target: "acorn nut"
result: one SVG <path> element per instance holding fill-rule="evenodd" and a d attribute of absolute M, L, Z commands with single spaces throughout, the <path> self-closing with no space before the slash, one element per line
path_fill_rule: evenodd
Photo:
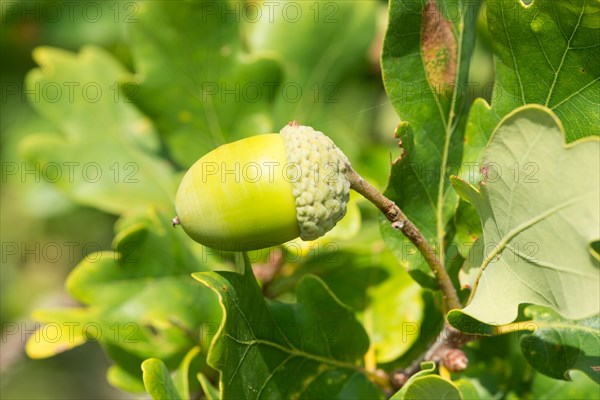
<path fill-rule="evenodd" d="M 294 121 L 285 126 L 278 134 L 261 134 L 221 146 L 199 159 L 185 174 L 176 193 L 175 205 L 177 216 L 173 220 L 173 225 L 181 225 L 186 233 L 194 240 L 206 246 L 226 251 L 247 251 L 278 245 L 298 237 L 304 240 L 314 240 L 332 229 L 345 214 L 349 197 L 350 183 L 346 176 L 348 160 L 328 137 L 308 126 L 302 126 Z"/>

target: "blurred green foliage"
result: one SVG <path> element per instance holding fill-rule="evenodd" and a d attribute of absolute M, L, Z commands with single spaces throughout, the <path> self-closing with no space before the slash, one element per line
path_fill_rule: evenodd
<path fill-rule="evenodd" d="M 80 9 L 70 17 L 68 2 L 44 1 L 2 1 L 0 10 L 2 21 L 0 28 L 0 81 L 2 97 L 0 105 L 0 156 L 2 164 L 2 190 L 0 196 L 0 235 L 2 242 L 2 259 L 0 271 L 0 320 L 2 324 L 1 365 L 2 372 L 0 389 L 2 398 L 73 398 L 122 397 L 124 393 L 108 386 L 104 377 L 108 362 L 100 348 L 95 344 L 43 361 L 26 360 L 24 352 L 25 340 L 36 326 L 30 316 L 33 309 L 72 303 L 64 291 L 64 282 L 71 269 L 91 252 L 110 248 L 113 235 L 114 216 L 72 202 L 53 185 L 37 178 L 35 172 L 22 177 L 25 162 L 18 150 L 19 141 L 32 132 L 46 129 L 48 123 L 36 114 L 27 100 L 24 88 L 25 75 L 35 64 L 31 55 L 34 48 L 41 45 L 49 45 L 75 50 L 84 44 L 91 43 L 104 47 L 125 62 L 128 58 L 122 26 L 108 17 L 107 9 L 103 8 L 103 17 L 92 23 L 81 11 L 87 1 L 78 2 Z"/>
<path fill-rule="evenodd" d="M 223 23 L 217 14 L 209 26 L 202 24 L 166 2 L 146 10 L 143 2 L 98 2 L 16 1 L 2 3 L 2 116 L 0 120 L 2 152 L 2 227 L 3 259 L 1 273 L 1 326 L 14 340 L 2 344 L 14 348 L 3 363 L 3 393 L 17 398 L 34 394 L 24 378 L 34 366 L 47 364 L 23 360 L 24 338 L 20 321 L 27 321 L 30 330 L 35 327 L 29 317 L 33 309 L 63 307 L 73 304 L 64 292 L 64 282 L 71 269 L 82 259 L 96 261 L 95 251 L 114 249 L 113 225 L 132 199 L 104 183 L 90 184 L 85 177 L 75 184 L 68 179 L 57 182 L 34 168 L 44 162 L 98 162 L 105 173 L 113 161 L 148 163 L 115 153 L 125 120 L 114 120 L 117 113 L 136 123 L 135 110 L 125 98 L 130 95 L 138 108 L 151 117 L 162 140 L 151 144 L 148 134 L 131 132 L 133 143 L 151 151 L 157 151 L 181 169 L 212 148 L 234 138 L 274 130 L 294 118 L 328 132 L 354 160 L 357 168 L 383 186 L 385 181 L 391 135 L 396 117 L 385 101 L 379 77 L 377 41 L 384 28 L 385 3 L 362 4 L 361 10 L 344 6 L 324 24 L 314 24 L 315 17 L 322 21 L 332 10 L 321 7 L 303 8 L 305 17 L 291 23 L 282 20 L 276 24 L 245 19 Z M 265 74 L 266 81 L 294 88 L 304 89 L 299 102 L 288 102 L 279 95 L 276 102 L 267 101 L 270 113 L 250 103 L 250 109 L 240 104 L 240 111 L 250 113 L 248 122 L 230 116 L 231 100 L 221 104 L 224 136 L 208 142 L 198 132 L 209 132 L 193 86 L 203 79 L 233 85 L 239 82 L 256 82 L 257 74 Z M 116 93 L 111 84 L 124 85 L 128 79 L 139 92 L 122 89 L 120 102 L 103 95 L 99 103 L 68 98 L 69 82 L 80 83 L 72 93 L 79 97 L 81 85 L 90 82 L 101 84 L 104 93 Z M 76 52 L 91 44 L 107 51 L 89 50 L 89 67 L 81 68 L 70 54 L 53 50 L 38 50 L 38 63 L 47 67 L 41 75 L 29 74 L 30 89 L 26 85 L 26 74 L 36 66 L 34 49 L 45 45 Z M 318 50 L 313 40 L 296 41 L 298 33 L 306 37 L 315 35 L 318 28 L 325 41 L 337 47 L 328 51 Z M 91 375 L 88 380 L 95 382 L 92 391 L 111 393 L 103 377 Z M 165 19 L 163 14 L 182 12 L 178 20 L 189 21 L 189 28 Z M 248 52 L 263 53 L 264 64 L 249 65 Z M 45 134 L 54 131 L 67 135 L 71 143 L 82 143 L 84 147 L 70 147 L 57 136 Z M 356 21 L 353 35 L 347 35 L 345 22 L 349 16 Z M 62 92 L 58 102 L 48 101 L 57 82 Z M 362 130 L 367 140 L 355 141 L 348 132 Z M 75 356 L 58 356 L 49 363 L 65 361 L 65 369 Z M 69 389 L 84 396 L 87 387 L 75 384 Z M 51 384 L 55 367 L 40 376 Z M 288 44 L 293 41 L 303 44 L 303 53 Z M 165 82 L 176 91 L 171 98 L 165 90 Z M 119 111 L 127 108 L 135 113 L 129 118 Z M 234 58 L 247 72 L 236 72 Z M 55 389 L 47 397 L 68 395 Z M 121 189 L 138 189 L 141 185 L 121 185 Z M 104 81 L 94 72 L 97 67 L 106 77 Z M 100 142 L 88 136 L 96 129 Z M 195 58 L 195 49 L 208 51 Z M 215 52 L 224 58 L 214 63 Z M 101 138 L 103 131 L 116 136 Z M 153 177 L 165 170 L 159 166 Z M 108 378 L 119 376 L 113 369 Z M 36 131 L 46 136 L 30 136 Z M 186 109 L 177 108 L 178 100 Z"/>
<path fill-rule="evenodd" d="M 292 118 L 326 132 L 350 158 L 355 169 L 382 190 L 388 181 L 391 161 L 401 155 L 393 135 L 398 123 L 399 98 L 385 95 L 379 57 L 388 20 L 385 1 L 274 2 L 274 15 L 252 1 L 107 2 L 7 1 L 2 3 L 1 54 L 2 115 L 0 119 L 2 170 L 1 217 L 2 251 L 0 320 L 2 324 L 2 398 L 125 398 L 130 395 L 105 383 L 130 391 L 146 390 L 156 397 L 215 391 L 220 363 L 234 367 L 230 359 L 216 357 L 235 350 L 242 359 L 251 347 L 241 342 L 224 344 L 224 336 L 213 342 L 221 318 L 234 310 L 238 321 L 260 310 L 285 322 L 294 311 L 302 323 L 312 323 L 330 310 L 353 331 L 341 342 L 352 354 L 333 348 L 317 348 L 322 366 L 364 358 L 367 368 L 382 367 L 389 371 L 409 365 L 439 331 L 442 322 L 440 293 L 425 291 L 403 270 L 405 253 L 388 251 L 379 233 L 378 212 L 355 198 L 342 228 L 305 248 L 293 243 L 282 250 L 286 261 L 279 277 L 260 289 L 232 272 L 234 258 L 194 244 L 179 230 L 171 230 L 172 198 L 181 173 L 199 157 L 222 143 L 260 133 L 275 132 Z M 414 396 L 429 392 L 418 382 L 433 381 L 434 393 L 475 393 L 482 397 L 552 397 L 552 391 L 573 396 L 593 394 L 588 377 L 576 374 L 574 383 L 558 383 L 534 372 L 520 352 L 517 334 L 479 340 L 466 348 L 473 368 L 452 384 L 440 380 L 431 367 L 415 377 Z M 461 79 L 479 83 L 473 92 L 462 93 L 460 128 L 473 97 L 490 98 L 494 67 L 487 19 L 473 15 L 466 28 L 474 36 L 465 39 Z M 456 127 L 429 117 L 435 106 L 421 103 L 401 110 L 402 118 L 434 125 L 447 133 Z M 34 328 L 30 315 L 37 308 L 36 319 L 57 328 L 64 341 L 39 334 L 31 336 L 27 348 L 29 356 L 54 358 L 33 361 L 25 358 L 25 330 Z M 409 83 L 432 72 L 421 66 L 395 65 L 391 56 L 386 73 L 403 74 Z M 443 231 L 459 203 L 448 183 L 439 206 Z M 473 240 L 473 211 L 462 203 L 465 219 L 456 224 L 457 235 Z M 360 372 L 353 383 L 374 397 L 383 395 Z M 92 164 L 104 174 L 97 179 L 77 169 L 72 177 L 66 167 Z M 391 35 L 419 34 L 419 18 L 411 25 L 396 25 Z M 405 150 L 424 127 L 400 128 Z M 411 199 L 393 188 L 398 202 L 410 202 L 421 216 L 423 199 Z M 434 147 L 419 146 L 415 161 L 438 157 Z M 420 43 L 403 40 L 388 49 L 392 56 Z M 310 287 L 328 306 L 320 310 L 302 290 Z M 348 377 L 335 368 L 323 375 L 330 381 L 343 382 Z M 453 139 L 450 159 L 460 161 L 460 136 Z M 435 213 L 429 224 L 432 239 L 441 232 Z M 430 182 L 422 192 L 437 195 L 438 182 Z M 256 307 L 237 307 L 236 294 Z M 102 338 L 83 328 L 87 324 L 99 327 Z M 255 366 L 240 363 L 236 366 L 251 374 Z M 273 254 L 258 254 L 255 261 L 269 261 Z M 455 271 L 462 265 L 464 253 L 456 256 Z M 266 296 L 285 303 L 264 302 L 259 290 Z M 266 388 L 270 370 L 260 373 Z M 267 358 L 278 360 L 279 355 L 267 350 Z M 215 292 L 226 298 L 222 309 Z M 396 83 L 387 81 L 389 95 Z M 60 178 L 53 164 L 63 168 Z M 450 101 L 441 108 L 452 111 Z"/>

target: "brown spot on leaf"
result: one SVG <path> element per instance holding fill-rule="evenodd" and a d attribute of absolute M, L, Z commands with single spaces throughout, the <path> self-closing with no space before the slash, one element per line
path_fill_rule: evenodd
<path fill-rule="evenodd" d="M 429 0 L 425 8 L 422 16 L 421 39 L 421 51 L 424 62 L 428 80 L 436 93 L 449 95 L 454 88 L 457 63 L 457 46 L 455 37 L 452 31 L 452 24 L 442 14 L 439 9 L 435 0 Z"/>
<path fill-rule="evenodd" d="M 392 156 L 391 152 L 390 154 L 391 165 L 394 165 L 398 163 L 404 159 L 406 155 L 406 150 L 402 145 L 402 141 L 400 141 L 398 145 L 400 149 L 401 152 L 399 156 L 398 156 L 393 160 L 391 160 Z"/>
<path fill-rule="evenodd" d="M 398 147 L 400 150 L 400 154 L 393 161 L 391 160 L 392 156 L 390 155 L 391 164 L 393 165 L 401 161 L 406 155 L 406 149 L 403 144 L 403 138 L 407 136 L 411 135 L 411 129 L 408 122 L 402 120 L 397 126 L 394 132 L 394 138 L 398 139 Z"/>
<path fill-rule="evenodd" d="M 483 185 L 487 184 L 487 183 L 489 179 L 488 175 L 490 171 L 489 169 L 490 167 L 486 164 L 482 164 L 480 168 L 480 172 L 483 177 L 483 180 L 479 182 L 479 183 Z"/>

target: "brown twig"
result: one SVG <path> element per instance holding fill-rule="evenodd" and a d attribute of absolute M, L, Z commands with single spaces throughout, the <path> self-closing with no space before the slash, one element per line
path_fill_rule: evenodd
<path fill-rule="evenodd" d="M 451 326 L 446 324 L 431 346 L 419 357 L 413 361 L 409 367 L 397 370 L 392 373 L 390 379 L 393 386 L 397 389 L 401 388 L 409 378 L 420 370 L 421 363 L 425 361 L 431 361 L 444 364 L 450 371 L 455 372 L 466 369 L 468 361 L 461 349 L 465 344 L 477 338 L 477 336 L 472 335 L 461 332 Z"/>
<path fill-rule="evenodd" d="M 381 210 L 388 220 L 392 223 L 392 227 L 401 231 L 418 249 L 433 272 L 439 284 L 447 309 L 461 309 L 462 306 L 456 291 L 448 274 L 438 258 L 435 252 L 426 239 L 418 229 L 394 202 L 386 197 L 364 179 L 348 164 L 346 171 L 346 175 L 350 182 L 352 189 L 359 193 Z"/>

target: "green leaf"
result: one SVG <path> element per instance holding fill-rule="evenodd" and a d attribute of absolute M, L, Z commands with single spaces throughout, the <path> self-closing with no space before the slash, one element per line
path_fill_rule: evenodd
<path fill-rule="evenodd" d="M 560 119 L 565 128 L 566 142 L 572 142 L 579 138 L 600 134 L 600 115 L 597 110 L 600 102 L 600 60 L 593 49 L 598 47 L 600 5 L 593 1 L 568 1 L 536 0 L 527 5 L 518 0 L 488 0 L 486 4 L 487 21 L 496 57 L 495 70 L 496 75 L 491 108 L 483 99 L 478 99 L 471 109 L 467 126 L 463 171 L 460 176 L 472 184 L 482 179 L 478 167 L 481 154 L 494 128 L 501 119 L 513 110 L 525 104 L 536 103 L 551 109 Z"/>
<path fill-rule="evenodd" d="M 399 267 L 397 260 L 382 243 L 377 225 L 372 222 L 363 226 L 359 236 L 354 241 L 346 242 L 334 241 L 313 247 L 313 252 L 299 260 L 292 273 L 287 274 L 270 283 L 267 288 L 267 296 L 276 298 L 284 295 L 293 289 L 305 274 L 313 274 L 322 279 L 340 301 L 355 310 L 370 338 L 372 348 L 377 362 L 381 363 L 390 362 L 402 355 L 418 340 L 424 315 L 423 289 L 410 278 L 406 271 Z M 293 252 L 286 258 L 295 260 L 298 256 Z"/>
<path fill-rule="evenodd" d="M 458 389 L 450 382 L 436 375 L 430 375 L 428 376 L 420 377 L 414 380 L 408 388 L 404 397 L 405 400 L 420 399 L 453 399 L 461 400 L 462 397 Z"/>
<path fill-rule="evenodd" d="M 462 288 L 471 290 L 476 283 L 479 273 L 479 269 L 483 262 L 485 257 L 484 256 L 485 244 L 482 236 L 480 236 L 472 243 L 467 256 L 459 272 L 458 277 Z M 481 226 L 480 222 L 477 223 Z"/>
<path fill-rule="evenodd" d="M 119 233 L 115 240 L 114 247 L 119 253 L 104 253 L 96 257 L 83 260 L 67 279 L 67 287 L 72 295 L 80 301 L 102 311 L 104 320 L 113 321 L 131 321 L 135 323 L 135 342 L 124 341 L 116 343 L 141 355 L 152 355 L 164 359 L 182 350 L 187 351 L 193 339 L 188 335 L 203 323 L 216 324 L 219 320 L 219 311 L 213 294 L 195 283 L 189 276 L 194 271 L 210 269 L 206 261 L 215 263 L 202 247 L 204 254 L 196 255 L 187 248 L 189 240 L 181 230 L 174 231 L 165 215 L 152 212 L 146 216 L 125 219 L 120 222 Z"/>
<path fill-rule="evenodd" d="M 192 363 L 197 356 L 201 353 L 201 348 L 197 346 L 191 349 L 185 356 L 177 369 L 173 374 L 172 379 L 178 393 L 181 393 L 182 397 L 186 399 L 190 399 L 190 379 L 194 375 L 190 376 L 190 370 L 192 366 Z"/>
<path fill-rule="evenodd" d="M 452 382 L 455 387 L 457 388 L 460 393 L 461 399 L 476 400 L 481 398 L 477 389 L 476 385 L 471 381 L 462 377 L 461 379 Z"/>
<path fill-rule="evenodd" d="M 424 318 L 424 303 L 420 286 L 406 276 L 406 272 L 401 269 L 394 263 L 395 269 L 403 273 L 394 273 L 387 279 L 369 290 L 366 307 L 361 319 L 370 335 L 377 361 L 381 363 L 390 362 L 405 354 L 412 345 L 416 342 L 419 337 L 422 319 Z"/>
<path fill-rule="evenodd" d="M 149 209 L 146 213 L 125 217 L 118 222 L 118 233 L 114 243 L 115 252 L 105 252 L 90 254 L 73 270 L 67 281 L 67 288 L 72 296 L 89 307 L 63 311 L 40 311 L 35 316 L 47 323 L 54 322 L 64 327 L 61 337 L 67 338 L 83 336 L 88 340 L 98 340 L 122 370 L 115 372 L 117 378 L 128 374 L 141 380 L 139 366 L 144 359 L 155 357 L 161 359 L 171 368 L 175 368 L 190 350 L 199 344 L 208 346 L 220 321 L 220 311 L 215 294 L 198 283 L 189 275 L 193 272 L 221 266 L 206 248 L 199 246 L 189 247 L 190 240 L 181 229 L 172 229 L 169 216 Z M 131 379 L 118 379 L 112 382 L 124 382 L 129 388 Z M 61 350 L 62 345 L 50 343 L 45 345 Z M 46 356 L 53 354 L 51 349 L 46 351 Z"/>
<path fill-rule="evenodd" d="M 574 371 L 569 375 L 572 375 L 572 381 L 556 380 L 541 374 L 536 374 L 533 380 L 531 391 L 532 398 L 539 400 L 568 399 L 583 399 L 596 400 L 600 399 L 600 392 L 597 385 L 582 373 L 578 371 Z"/>
<path fill-rule="evenodd" d="M 512 332 L 507 334 L 480 338 L 463 347 L 469 362 L 469 367 L 460 374 L 461 378 L 454 383 L 461 391 L 465 399 L 478 398 L 468 394 L 468 389 L 462 385 L 461 381 L 467 381 L 471 388 L 476 390 L 478 397 L 482 399 L 499 398 L 508 398 L 509 393 L 515 393 L 517 398 L 525 398 L 531 386 L 531 378 L 534 372 L 523 356 L 519 344 L 520 332 Z"/>
<path fill-rule="evenodd" d="M 421 370 L 415 374 L 403 385 L 401 389 L 392 396 L 390 400 L 426 399 L 462 399 L 460 392 L 453 383 L 435 374 L 436 367 L 434 362 L 425 362 L 421 364 Z"/>
<path fill-rule="evenodd" d="M 482 230 L 480 221 L 476 211 L 471 204 L 461 199 L 454 218 L 454 224 L 456 228 L 456 232 L 454 238 L 454 242 L 461 256 L 469 261 L 469 252 L 474 243 L 481 237 Z"/>
<path fill-rule="evenodd" d="M 139 393 L 143 393 L 145 389 L 143 382 L 138 375 L 133 373 L 129 370 L 122 367 L 118 365 L 113 365 L 108 368 L 107 375 L 107 380 L 111 385 L 120 389 L 128 392 Z"/>
<path fill-rule="evenodd" d="M 384 84 L 389 98 L 403 122 L 399 131 L 404 155 L 393 164 L 386 195 L 394 201 L 416 225 L 430 243 L 438 249 L 438 254 L 443 262 L 446 242 L 446 229 L 458 205 L 458 198 L 448 182 L 449 174 L 460 165 L 462 146 L 463 124 L 459 111 L 463 101 L 460 89 L 467 79 L 468 68 L 474 41 L 474 19 L 469 17 L 476 14 L 479 5 L 477 1 L 464 3 L 457 1 L 440 3 L 422 0 L 414 2 L 390 1 L 388 28 L 383 45 L 382 66 Z M 425 261 L 403 235 L 390 227 L 388 222 L 382 219 L 382 234 L 387 244 L 419 283 L 427 287 L 436 288 L 437 284 Z"/>
<path fill-rule="evenodd" d="M 524 312 L 526 316 L 531 318 L 538 328 L 532 334 L 523 336 L 520 342 L 523 353 L 532 366 L 541 372 L 553 378 L 570 380 L 569 370 L 578 369 L 600 384 L 600 372 L 598 368 L 600 364 L 600 314 L 581 320 L 568 320 L 561 317 L 553 310 L 535 306 L 528 306 Z"/>
<path fill-rule="evenodd" d="M 162 361 L 155 358 L 151 358 L 146 360 L 142 363 L 143 379 L 146 391 L 151 395 L 153 399 L 172 399 L 176 398 L 183 399 L 190 399 L 189 378 L 190 366 L 193 360 L 200 352 L 200 347 L 193 347 L 185 356 L 174 373 L 170 374 L 166 366 Z"/>
<path fill-rule="evenodd" d="M 142 363 L 143 379 L 146 390 L 154 400 L 164 400 L 181 399 L 185 398 L 177 391 L 166 366 L 161 360 L 155 358 L 151 358 L 146 360 Z"/>
<path fill-rule="evenodd" d="M 156 155 L 159 147 L 158 138 L 151 122 L 138 111 L 127 99 L 123 93 L 131 82 L 131 75 L 107 53 L 99 48 L 89 46 L 84 48 L 77 54 L 53 48 L 41 47 L 34 50 L 33 57 L 40 67 L 29 72 L 26 81 L 29 103 L 49 121 L 48 131 L 30 135 L 21 142 L 21 150 L 24 156 L 44 177 L 46 181 L 54 183 L 80 204 L 94 207 L 110 213 L 120 213 L 153 204 L 171 204 L 175 190 L 172 168 Z"/>
<path fill-rule="evenodd" d="M 221 327 L 209 350 L 208 361 L 209 365 L 221 372 L 220 387 L 222 398 L 290 398 L 294 397 L 345 398 L 349 396 L 363 398 L 383 398 L 383 394 L 369 381 L 360 363 L 369 345 L 368 338 L 363 328 L 354 317 L 352 311 L 335 297 L 320 279 L 308 275 L 298 283 L 296 290 L 297 302 L 292 304 L 274 302 L 265 302 L 252 272 L 247 256 L 244 256 L 245 273 L 223 272 L 195 273 L 194 277 L 215 291 L 219 296 L 224 316 Z"/>
<path fill-rule="evenodd" d="M 490 33 L 494 38 L 494 50 L 501 62 L 496 63 L 497 90 L 502 90 L 497 112 L 500 116 L 517 107 L 529 103 L 541 104 L 552 110 L 564 124 L 567 143 L 586 136 L 600 134 L 600 115 L 597 111 L 597 106 L 600 101 L 600 60 L 592 49 L 598 46 L 600 4 L 596 2 L 576 1 L 556 2 L 549 0 L 539 0 L 526 5 L 519 1 L 491 0 L 486 8 Z"/>
<path fill-rule="evenodd" d="M 354 163 L 358 158 L 358 154 L 364 151 L 365 141 L 355 139 L 369 134 L 372 129 L 371 118 L 373 106 L 378 100 L 379 86 L 356 79 L 358 73 L 366 69 L 367 57 L 371 56 L 373 43 L 376 38 L 377 13 L 382 5 L 375 1 L 354 2 L 333 0 L 325 2 L 272 3 L 273 13 L 263 11 L 256 23 L 249 24 L 249 45 L 254 52 L 271 54 L 279 60 L 284 69 L 283 79 L 274 96 L 273 117 L 276 129 L 292 119 L 311 125 L 330 136 L 334 141 Z M 302 38 L 318 38 L 318 40 L 306 40 Z"/>
<path fill-rule="evenodd" d="M 436 366 L 434 362 L 427 361 L 420 364 L 421 370 L 409 378 L 399 391 L 394 394 L 389 400 L 402 400 L 405 396 L 407 390 L 414 380 L 420 377 L 428 376 L 434 374 L 436 370 Z"/>
<path fill-rule="evenodd" d="M 483 99 L 477 99 L 471 107 L 465 131 L 464 151 L 460 177 L 473 185 L 483 179 L 480 167 L 482 154 L 495 127 L 504 116 L 520 106 L 531 103 L 544 105 L 554 111 L 561 120 L 565 128 L 567 143 L 582 137 L 599 134 L 600 117 L 597 112 L 597 105 L 600 101 L 600 61 L 590 49 L 597 47 L 597 38 L 600 33 L 598 18 L 599 6 L 593 2 L 579 2 L 569 1 L 557 3 L 550 0 L 538 0 L 527 5 L 517 0 L 493 0 L 486 3 L 487 24 L 496 56 L 494 89 L 491 106 Z M 474 211 L 465 209 L 458 218 L 457 237 L 461 237 L 461 248 L 468 249 L 473 242 L 468 240 L 470 228 L 468 221 L 472 219 Z"/>
<path fill-rule="evenodd" d="M 198 376 L 197 377 L 200 383 L 205 396 L 209 400 L 220 400 L 220 393 L 218 389 L 214 387 L 204 374 L 198 374 Z"/>
<path fill-rule="evenodd" d="M 272 52 L 284 63 L 287 73 L 286 80 L 297 83 L 302 86 L 308 86 L 315 83 L 338 82 L 364 62 L 369 45 L 375 34 L 375 13 L 377 9 L 377 3 L 367 2 L 354 4 L 338 0 L 334 0 L 325 4 L 309 3 L 299 3 L 287 8 L 287 12 L 281 12 L 275 7 L 273 14 L 262 13 L 256 23 L 251 25 L 250 44 L 253 50 L 263 52 Z M 320 40 L 297 40 L 300 38 L 317 36 Z M 295 19 L 290 15 L 293 11 L 298 13 Z M 300 100 L 313 100 L 312 96 Z M 295 39 L 294 46 L 289 45 Z M 342 26 L 347 29 L 341 31 Z M 297 110 L 302 113 L 307 111 Z"/>
<path fill-rule="evenodd" d="M 280 64 L 268 55 L 248 53 L 245 47 L 247 23 L 239 21 L 242 14 L 241 3 L 232 1 L 215 2 L 217 1 L 180 2 L 176 8 L 169 1 L 158 1 L 139 3 L 138 21 L 131 29 L 133 59 L 140 77 L 139 91 L 133 98 L 143 111 L 154 119 L 170 149 L 172 157 L 182 166 L 188 167 L 200 157 L 217 146 L 249 135 L 278 131 L 286 122 L 274 127 L 270 115 L 274 94 L 279 86 L 282 72 Z"/>
<path fill-rule="evenodd" d="M 57 310 L 37 311 L 33 313 L 32 317 L 36 320 L 42 323 L 47 324 L 51 323 L 52 329 L 57 331 L 56 335 L 51 335 L 45 332 L 44 328 L 37 329 L 27 340 L 25 348 L 27 355 L 33 359 L 38 359 L 50 357 L 84 344 L 86 341 L 86 331 L 85 326 L 94 320 L 93 314 L 86 310 L 76 309 L 68 309 L 64 310 Z"/>
<path fill-rule="evenodd" d="M 470 302 L 462 311 L 453 310 L 448 316 L 450 322 L 457 327 L 463 325 L 461 319 L 476 319 L 486 324 L 501 325 L 515 320 L 519 304 L 528 303 L 552 307 L 567 318 L 578 319 L 597 313 L 600 300 L 600 277 L 598 273 L 598 259 L 592 254 L 590 244 L 600 236 L 600 211 L 597 206 L 600 201 L 600 142 L 596 136 L 565 147 L 560 121 L 547 109 L 534 104 L 516 110 L 505 118 L 496 129 L 483 157 L 487 178 L 476 188 L 456 178 L 452 181 L 457 192 L 477 208 L 483 227 L 483 260 L 476 271 Z"/>

